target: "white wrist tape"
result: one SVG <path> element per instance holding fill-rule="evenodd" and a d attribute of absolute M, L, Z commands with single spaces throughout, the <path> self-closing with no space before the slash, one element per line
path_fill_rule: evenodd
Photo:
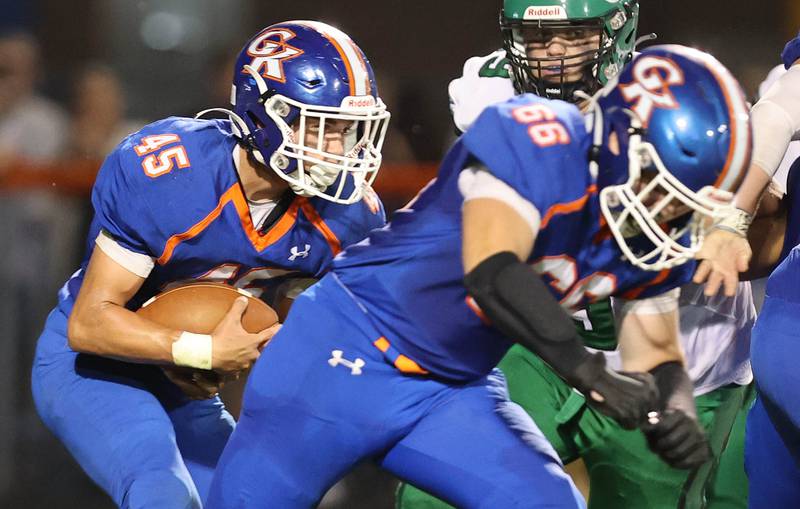
<path fill-rule="evenodd" d="M 746 238 L 749 227 L 753 220 L 754 216 L 751 214 L 739 208 L 733 208 L 731 213 L 726 215 L 715 222 L 712 228 L 731 232 Z"/>
<path fill-rule="evenodd" d="M 175 365 L 208 370 L 212 368 L 212 336 L 207 334 L 197 334 L 185 331 L 180 334 L 179 339 L 172 344 L 172 351 L 173 361 Z"/>

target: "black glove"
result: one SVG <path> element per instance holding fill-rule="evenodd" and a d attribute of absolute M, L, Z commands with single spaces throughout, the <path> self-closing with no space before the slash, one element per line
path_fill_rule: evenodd
<path fill-rule="evenodd" d="M 697 420 L 693 394 L 693 385 L 682 365 L 674 361 L 661 364 L 650 371 L 661 394 L 660 403 L 661 414 L 657 424 L 646 424 L 642 428 L 650 448 L 672 467 L 682 469 L 692 469 L 700 466 L 711 458 L 711 450 L 703 430 Z"/>
<path fill-rule="evenodd" d="M 711 458 L 711 452 L 704 431 L 699 425 L 695 417 L 688 415 L 681 410 L 665 410 L 661 415 L 658 424 L 644 426 L 643 431 L 646 437 L 650 449 L 657 454 L 671 467 L 681 469 L 692 469 L 700 466 Z"/>
<path fill-rule="evenodd" d="M 566 381 L 582 392 L 586 398 L 587 404 L 615 420 L 625 429 L 634 429 L 646 422 L 649 413 L 658 408 L 658 391 L 651 375 L 646 373 L 634 373 L 616 372 L 606 367 L 604 354 L 594 353 L 586 358 L 575 370 L 571 379 Z"/>

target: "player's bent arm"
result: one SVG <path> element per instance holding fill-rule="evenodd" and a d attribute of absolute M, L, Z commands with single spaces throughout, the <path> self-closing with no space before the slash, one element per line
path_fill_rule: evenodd
<path fill-rule="evenodd" d="M 463 237 L 462 254 L 465 273 L 464 283 L 468 293 L 491 324 L 508 338 L 524 346 L 539 356 L 570 384 L 585 394 L 592 405 L 617 420 L 628 429 L 640 424 L 654 405 L 655 391 L 650 380 L 639 380 L 613 373 L 605 367 L 603 354 L 590 354 L 583 346 L 572 320 L 552 295 L 539 275 L 525 262 L 533 248 L 539 224 L 539 214 L 533 205 L 522 198 L 513 190 L 484 171 L 467 169 L 463 171 L 459 184 L 464 199 L 462 223 Z M 471 178 L 476 177 L 483 182 L 471 182 Z"/>
<path fill-rule="evenodd" d="M 779 262 L 785 238 L 787 222 L 785 203 L 772 193 L 766 193 L 760 204 L 757 215 L 748 233 L 748 242 L 752 248 L 753 254 L 748 270 L 740 276 L 742 280 L 751 280 L 768 276 Z"/>
<path fill-rule="evenodd" d="M 182 331 L 169 329 L 144 318 L 125 308 L 125 304 L 135 295 L 144 282 L 144 278 L 128 270 L 98 247 L 92 253 L 82 285 L 68 322 L 68 339 L 71 348 L 76 351 L 121 359 L 125 361 L 167 364 L 173 364 L 172 345 L 180 336 Z"/>
<path fill-rule="evenodd" d="M 659 393 L 657 410 L 661 413 L 658 422 L 646 425 L 643 429 L 650 448 L 672 467 L 684 469 L 695 468 L 707 461 L 710 456 L 710 450 L 704 433 L 698 422 L 693 393 L 693 384 L 685 369 L 679 341 L 678 306 L 679 288 L 661 295 L 647 299 L 623 302 L 618 314 L 620 322 L 618 338 L 624 368 L 649 372 L 653 377 Z"/>
<path fill-rule="evenodd" d="M 736 195 L 736 203 L 737 207 L 753 214 L 764 191 L 777 171 L 791 141 L 800 135 L 800 66 L 797 62 L 773 84 L 751 110 L 751 119 L 753 131 L 753 146 L 752 161 L 745 180 Z"/>
<path fill-rule="evenodd" d="M 129 252 L 101 234 L 89 262 L 83 282 L 68 322 L 68 342 L 75 351 L 115 358 L 131 362 L 167 364 L 203 369 L 212 369 L 225 373 L 235 373 L 248 368 L 259 355 L 259 348 L 278 331 L 278 324 L 253 335 L 245 331 L 241 324 L 241 316 L 247 306 L 247 298 L 237 299 L 211 335 L 190 333 L 161 326 L 130 311 L 125 306 L 143 284 L 148 269 L 140 266 L 141 255 Z"/>
<path fill-rule="evenodd" d="M 694 277 L 696 283 L 707 282 L 705 291 L 706 295 L 715 295 L 723 283 L 727 297 L 734 294 L 740 273 L 747 270 L 751 255 L 750 248 L 745 239 L 752 216 L 758 207 L 759 201 L 783 158 L 792 139 L 797 139 L 800 131 L 800 66 L 797 61 L 788 72 L 779 78 L 750 111 L 753 131 L 753 148 L 752 161 L 743 183 L 737 192 L 734 201 L 738 212 L 722 220 L 706 239 L 698 256 L 702 260 Z"/>

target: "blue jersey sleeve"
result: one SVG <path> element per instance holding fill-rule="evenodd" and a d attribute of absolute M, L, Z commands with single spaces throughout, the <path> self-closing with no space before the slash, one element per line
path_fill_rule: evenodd
<path fill-rule="evenodd" d="M 113 238 L 119 244 L 129 250 L 151 256 L 157 256 L 152 250 L 143 233 L 142 223 L 148 215 L 144 201 L 135 198 L 139 194 L 134 180 L 129 177 L 122 167 L 119 148 L 106 158 L 98 174 L 92 193 L 92 202 L 95 214 L 95 222 L 99 228 Z"/>
<path fill-rule="evenodd" d="M 364 198 L 359 202 L 348 207 L 348 220 L 343 222 L 340 240 L 343 248 L 359 242 L 368 236 L 369 232 L 376 228 L 382 228 L 386 223 L 386 216 L 384 207 L 382 202 L 378 196 L 372 188 L 368 188 L 364 194 Z"/>
<path fill-rule="evenodd" d="M 785 228 L 784 241 L 779 259 L 780 263 L 800 241 L 800 159 L 797 159 L 792 165 L 788 173 L 786 187 L 786 194 L 782 200 L 786 210 L 786 218 L 787 222 Z"/>
<path fill-rule="evenodd" d="M 473 126 L 462 136 L 462 142 L 471 154 L 489 169 L 491 173 L 509 185 L 535 206 L 542 214 L 553 205 L 578 199 L 584 194 L 591 183 L 588 168 L 589 137 L 579 110 L 573 105 L 559 101 L 550 101 L 527 94 L 485 109 Z"/>
<path fill-rule="evenodd" d="M 186 232 L 203 220 L 218 204 L 220 197 L 236 180 L 231 153 L 235 143 L 219 122 L 171 117 L 149 125 L 125 139 L 108 158 L 98 175 L 93 194 L 93 201 L 99 226 L 126 248 L 158 258 L 164 250 L 169 237 Z"/>
<path fill-rule="evenodd" d="M 317 223 L 324 223 L 324 229 L 330 230 L 330 235 L 327 235 L 330 248 L 329 256 L 322 260 L 314 276 L 320 277 L 330 269 L 333 258 L 344 249 L 365 239 L 373 229 L 382 228 L 386 223 L 386 217 L 383 205 L 377 195 L 372 189 L 368 189 L 362 201 L 349 205 L 341 205 L 317 199 L 312 202 L 313 210 L 307 215 L 318 215 Z"/>

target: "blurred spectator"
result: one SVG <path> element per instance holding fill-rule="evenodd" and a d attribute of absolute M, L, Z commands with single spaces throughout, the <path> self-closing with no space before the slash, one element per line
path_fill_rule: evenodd
<path fill-rule="evenodd" d="M 0 36 L 0 167 L 7 166 L 14 158 L 36 163 L 49 162 L 63 153 L 67 136 L 67 118 L 61 108 L 49 100 L 37 94 L 35 89 L 41 67 L 38 42 L 30 34 L 22 32 L 8 32 Z"/>
<path fill-rule="evenodd" d="M 125 117 L 127 104 L 122 86 L 116 73 L 110 67 L 94 63 L 89 65 L 78 75 L 73 88 L 72 109 L 73 116 L 71 121 L 69 155 L 92 159 L 101 160 L 127 135 L 138 130 L 145 125 L 145 121 L 128 119 Z"/>
<path fill-rule="evenodd" d="M 202 106 L 203 108 L 212 107 L 228 107 L 231 102 L 231 83 L 236 61 L 236 57 L 241 49 L 241 47 L 231 45 L 216 53 L 210 60 L 210 75 L 206 85 L 209 87 L 208 95 L 210 102 Z"/>
<path fill-rule="evenodd" d="M 21 487 L 19 480 L 35 474 L 42 463 L 28 459 L 39 457 L 42 450 L 52 446 L 34 411 L 30 395 L 29 375 L 36 337 L 52 303 L 52 296 L 76 262 L 82 214 L 79 201 L 57 195 L 49 189 L 17 189 L 1 188 L 0 193 L 0 261 L 0 329 L 4 332 L 0 345 L 0 385 L 15 389 L 0 401 L 0 495 L 4 495 Z M 67 141 L 68 119 L 61 107 L 36 93 L 36 87 L 42 68 L 38 43 L 30 34 L 16 31 L 0 33 L 0 176 L 10 170 L 27 171 L 43 168 L 50 169 L 64 153 Z M 0 496 L 0 507 L 12 507 L 3 503 Z"/>

